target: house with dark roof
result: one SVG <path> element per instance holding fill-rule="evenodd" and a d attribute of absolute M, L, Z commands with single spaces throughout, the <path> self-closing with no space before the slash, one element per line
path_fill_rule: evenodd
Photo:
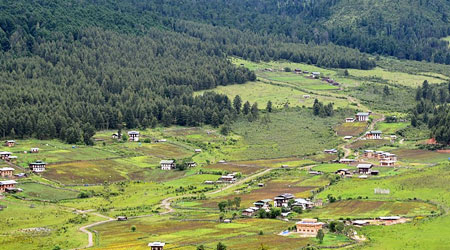
<path fill-rule="evenodd" d="M 357 165 L 358 173 L 361 174 L 370 174 L 371 172 L 372 166 L 374 165 L 370 164 L 359 164 Z"/>
<path fill-rule="evenodd" d="M 274 207 L 288 207 L 288 205 L 289 201 L 294 199 L 295 198 L 294 195 L 293 195 L 289 193 L 285 193 L 278 196 L 274 197 Z"/>

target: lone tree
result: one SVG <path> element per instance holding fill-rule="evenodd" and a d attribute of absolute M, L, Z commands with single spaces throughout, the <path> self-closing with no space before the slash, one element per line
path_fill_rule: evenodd
<path fill-rule="evenodd" d="M 224 243 L 219 242 L 217 245 L 217 248 L 215 249 L 220 250 L 226 250 L 227 249 L 226 245 L 222 244 Z"/>
<path fill-rule="evenodd" d="M 272 112 L 272 102 L 270 100 L 267 102 L 266 111 L 268 112 Z"/>
<path fill-rule="evenodd" d="M 241 111 L 242 101 L 240 96 L 238 95 L 236 95 L 233 101 L 234 110 L 235 109 L 237 114 L 239 114 Z"/>
<path fill-rule="evenodd" d="M 226 205 L 228 205 L 226 201 L 222 201 L 218 203 L 218 207 L 220 211 L 220 212 L 224 212 L 226 207 L 228 206 Z"/>
<path fill-rule="evenodd" d="M 244 115 L 246 115 L 250 113 L 250 104 L 247 100 L 244 104 L 243 109 L 242 111 Z"/>
<path fill-rule="evenodd" d="M 316 237 L 319 241 L 321 245 L 323 243 L 324 233 L 322 229 L 319 229 L 317 234 Z"/>
<path fill-rule="evenodd" d="M 135 227 L 137 226 L 133 225 L 131 227 L 131 231 L 134 232 L 135 232 L 137 228 Z"/>

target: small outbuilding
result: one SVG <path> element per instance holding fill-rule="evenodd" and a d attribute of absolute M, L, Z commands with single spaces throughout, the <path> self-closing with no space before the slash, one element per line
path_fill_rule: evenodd
<path fill-rule="evenodd" d="M 0 193 L 3 193 L 7 191 L 7 189 L 14 189 L 16 186 L 17 182 L 14 180 L 8 180 L 4 181 L 0 181 Z"/>
<path fill-rule="evenodd" d="M 118 216 L 117 219 L 117 221 L 127 221 L 128 220 L 127 216 Z"/>
<path fill-rule="evenodd" d="M 147 245 L 150 247 L 150 250 L 163 250 L 163 249 L 165 245 L 165 243 L 159 242 L 152 242 Z"/>
<path fill-rule="evenodd" d="M 46 163 L 40 160 L 38 160 L 29 164 L 29 167 L 31 171 L 36 173 L 43 172 L 44 172 L 46 167 Z"/>
<path fill-rule="evenodd" d="M 382 132 L 377 130 L 378 131 L 371 131 L 367 132 L 365 136 L 367 140 L 368 139 L 382 139 Z"/>
<path fill-rule="evenodd" d="M 138 142 L 139 141 L 140 133 L 137 131 L 130 131 L 128 132 L 129 140 L 130 141 Z"/>
<path fill-rule="evenodd" d="M 9 160 L 9 156 L 10 157 L 12 153 L 11 152 L 3 151 L 4 152 L 0 152 L 0 158 L 3 160 Z"/>
<path fill-rule="evenodd" d="M 13 171 L 16 169 L 8 167 L 3 167 L 5 168 L 0 168 L 0 176 L 3 177 L 9 177 L 13 175 Z"/>
<path fill-rule="evenodd" d="M 31 148 L 30 152 L 33 153 L 38 153 L 39 152 L 39 148 Z"/>
<path fill-rule="evenodd" d="M 345 121 L 347 123 L 353 123 L 355 120 L 355 118 L 349 117 L 351 118 L 346 118 Z"/>
<path fill-rule="evenodd" d="M 358 173 L 363 174 L 370 174 L 371 172 L 372 166 L 374 165 L 370 164 L 359 164 L 357 165 Z"/>
<path fill-rule="evenodd" d="M 160 162 L 160 166 L 162 170 L 171 170 L 176 168 L 176 164 L 174 160 L 161 160 Z"/>
<path fill-rule="evenodd" d="M 5 146 L 12 147 L 14 147 L 16 142 L 14 141 L 16 140 L 9 140 L 5 141 Z"/>

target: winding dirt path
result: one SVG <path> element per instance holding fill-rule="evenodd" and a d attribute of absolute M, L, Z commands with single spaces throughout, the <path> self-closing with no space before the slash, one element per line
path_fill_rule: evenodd
<path fill-rule="evenodd" d="M 94 245 L 93 239 L 93 235 L 91 231 L 89 231 L 89 228 L 106 223 L 113 221 L 115 221 L 115 219 L 98 213 L 89 211 L 75 210 L 79 213 L 85 214 L 89 214 L 104 218 L 107 220 L 100 221 L 87 225 L 80 227 L 79 230 L 80 231 L 87 234 L 88 236 L 88 243 L 86 246 L 78 248 L 72 249 L 73 250 L 83 249 L 91 247 Z"/>
<path fill-rule="evenodd" d="M 357 141 L 362 140 L 365 135 L 365 133 L 362 134 L 362 135 L 354 139 L 350 140 L 344 144 L 340 146 L 344 152 L 344 157 L 342 158 L 347 158 L 352 152 L 353 151 L 349 148 L 347 147 L 349 146 L 353 143 Z M 385 116 L 384 114 L 380 114 L 381 116 L 380 118 L 373 120 L 366 130 L 366 132 L 371 131 L 373 130 L 378 122 L 381 122 L 385 120 Z"/>

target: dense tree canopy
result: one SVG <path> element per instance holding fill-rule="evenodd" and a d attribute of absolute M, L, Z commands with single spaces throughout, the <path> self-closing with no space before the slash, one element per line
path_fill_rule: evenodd
<path fill-rule="evenodd" d="M 442 144 L 450 145 L 450 83 L 438 85 L 431 85 L 426 81 L 417 89 L 416 96 L 417 105 L 412 111 L 412 115 L 411 122 L 412 126 L 418 126 L 421 124 L 426 124 L 430 129 L 432 134 L 431 136 L 436 139 L 436 141 Z"/>
<path fill-rule="evenodd" d="M 209 93 L 193 98 L 193 91 L 212 88 L 218 85 L 241 83 L 255 79 L 254 73 L 242 67 L 235 67 L 221 54 L 216 55 L 212 46 L 193 38 L 182 35 L 156 30 L 149 31 L 149 36 L 127 36 L 99 29 L 89 29 L 79 33 L 70 41 L 63 39 L 56 41 L 41 41 L 33 46 L 33 56 L 16 57 L 12 52 L 3 53 L 0 58 L 0 85 L 2 89 L 0 96 L 0 106 L 3 111 L 0 130 L 3 136 L 22 136 L 35 136 L 39 138 L 60 137 L 70 142 L 83 141 L 89 144 L 89 137 L 85 136 L 92 133 L 93 128 L 100 129 L 117 128 L 123 124 L 128 128 L 153 126 L 159 121 L 165 125 L 176 124 L 182 125 L 219 124 L 223 123 L 225 117 L 233 117 L 234 109 L 231 101 L 225 96 Z"/>

